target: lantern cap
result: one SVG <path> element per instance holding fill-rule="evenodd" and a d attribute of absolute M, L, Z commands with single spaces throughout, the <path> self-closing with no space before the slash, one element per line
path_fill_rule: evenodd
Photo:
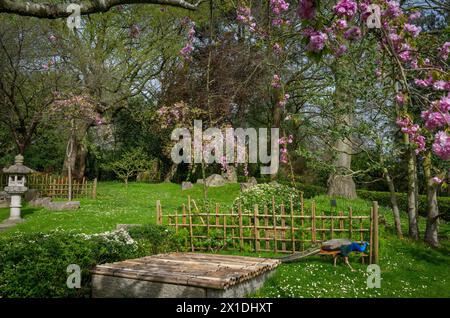
<path fill-rule="evenodd" d="M 34 170 L 23 165 L 24 159 L 24 157 L 20 154 L 15 157 L 15 164 L 7 168 L 4 168 L 3 171 L 4 173 L 9 174 L 28 174 L 34 172 Z"/>

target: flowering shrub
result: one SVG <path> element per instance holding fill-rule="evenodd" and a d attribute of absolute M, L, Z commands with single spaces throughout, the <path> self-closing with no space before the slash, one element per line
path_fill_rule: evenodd
<path fill-rule="evenodd" d="M 275 184 L 259 184 L 242 193 L 235 199 L 233 204 L 236 211 L 240 203 L 243 212 L 253 212 L 255 204 L 258 204 L 260 213 L 263 213 L 264 206 L 268 207 L 270 214 L 272 207 L 272 196 L 275 200 L 275 207 L 278 214 L 280 213 L 281 204 L 285 204 L 285 210 L 289 212 L 291 198 L 294 205 L 294 209 L 298 209 L 300 205 L 300 197 L 298 191 L 288 186 L 274 183 Z"/>
<path fill-rule="evenodd" d="M 89 297 L 91 280 L 90 271 L 95 265 L 108 262 L 113 262 L 146 255 L 143 247 L 121 231 L 88 236 L 60 231 L 54 231 L 49 233 L 16 234 L 0 238 L 0 297 Z M 81 269 L 81 289 L 69 289 L 66 284 L 68 275 L 66 269 L 69 264 L 78 264 Z"/>

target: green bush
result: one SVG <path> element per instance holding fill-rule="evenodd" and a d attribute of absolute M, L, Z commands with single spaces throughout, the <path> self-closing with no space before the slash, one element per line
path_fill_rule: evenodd
<path fill-rule="evenodd" d="M 166 252 L 176 249 L 178 241 L 173 232 L 162 226 L 150 225 L 131 230 L 132 234 L 128 235 L 127 231 L 118 231 L 89 235 L 58 231 L 48 233 L 14 234 L 0 237 L 0 297 L 89 297 L 91 293 L 91 278 L 90 271 L 95 265 L 142 257 L 153 253 Z M 66 284 L 69 273 L 65 272 L 69 264 L 77 264 L 81 270 L 81 289 L 69 289 Z"/>
<path fill-rule="evenodd" d="M 357 193 L 360 198 L 370 201 L 378 201 L 379 204 L 387 207 L 391 207 L 390 196 L 389 192 L 370 191 L 364 190 L 357 190 Z M 443 214 L 442 219 L 446 220 L 450 220 L 450 197 L 439 197 L 438 200 L 439 211 Z M 406 193 L 397 193 L 396 195 L 399 208 L 402 212 L 407 212 L 408 202 Z M 427 199 L 426 195 L 419 195 L 419 211 L 421 215 L 426 216 L 427 206 Z"/>
<path fill-rule="evenodd" d="M 179 250 L 183 246 L 182 242 L 183 238 L 175 235 L 175 231 L 171 228 L 166 227 L 161 225 L 147 224 L 142 226 L 134 227 L 129 229 L 129 233 L 132 238 L 141 241 L 149 251 L 153 254 L 164 253 L 172 251 Z"/>
<path fill-rule="evenodd" d="M 269 184 L 265 183 L 263 184 L 259 184 L 241 193 L 234 201 L 233 205 L 236 210 L 240 202 L 243 211 L 248 212 L 253 212 L 255 204 L 258 204 L 260 213 L 262 213 L 264 206 L 268 206 L 270 212 L 272 208 L 272 198 L 275 198 L 275 203 L 276 211 L 279 212 L 281 204 L 285 205 L 287 212 L 290 207 L 291 198 L 295 209 L 298 209 L 300 202 L 299 192 L 288 186 L 280 184 Z"/>
<path fill-rule="evenodd" d="M 389 192 L 361 190 L 357 190 L 357 195 L 362 199 L 370 201 L 378 201 L 379 204 L 386 207 L 391 208 L 390 196 Z M 302 191 L 305 199 L 314 197 L 328 193 L 325 187 L 313 185 L 308 185 L 300 183 L 296 183 L 297 190 Z M 442 219 L 447 221 L 450 220 L 450 197 L 444 197 L 440 196 L 438 199 L 439 212 L 443 214 Z M 407 212 L 407 193 L 397 193 L 396 195 L 400 211 Z M 419 195 L 419 210 L 422 216 L 426 216 L 427 204 L 427 199 L 426 195 Z M 279 182 L 280 184 L 291 185 L 291 181 L 285 180 Z"/>

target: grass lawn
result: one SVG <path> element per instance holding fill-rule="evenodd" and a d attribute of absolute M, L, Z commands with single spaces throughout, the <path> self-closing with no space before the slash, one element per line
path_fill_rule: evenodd
<path fill-rule="evenodd" d="M 438 249 L 431 249 L 421 242 L 412 242 L 407 239 L 398 240 L 392 231 L 393 220 L 389 209 L 380 207 L 380 213 L 386 221 L 387 226 L 380 225 L 380 263 L 382 280 L 380 289 L 370 289 L 366 287 L 367 267 L 351 258 L 351 263 L 357 271 L 352 272 L 340 262 L 335 269 L 332 265 L 331 259 L 314 256 L 295 263 L 280 265 L 275 275 L 252 297 L 450 297 L 450 228 L 448 224 L 441 224 L 441 236 L 442 247 Z M 98 189 L 98 200 L 81 199 L 81 207 L 78 211 L 52 212 L 42 209 L 24 208 L 23 212 L 26 222 L 0 234 L 5 235 L 16 232 L 47 232 L 55 229 L 87 233 L 97 233 L 114 229 L 118 223 L 155 223 L 155 202 L 160 199 L 164 213 L 172 212 L 186 202 L 188 194 L 200 205 L 202 201 L 202 187 L 197 185 L 191 190 L 182 191 L 179 184 L 161 184 L 130 183 L 127 189 L 121 182 L 100 182 Z M 208 189 L 209 200 L 228 207 L 239 193 L 239 184 Z M 346 210 L 350 205 L 357 214 L 370 211 L 371 202 L 360 200 L 348 200 L 338 199 L 338 209 Z M 318 211 L 329 208 L 329 199 L 325 196 L 314 197 Z M 8 218 L 8 209 L 0 209 L 0 220 Z M 405 234 L 407 229 L 406 214 L 402 217 Z M 425 220 L 421 218 L 420 227 L 423 232 Z M 237 251 L 222 253 L 242 254 Z M 261 254 L 261 256 L 275 256 L 270 254 Z"/>

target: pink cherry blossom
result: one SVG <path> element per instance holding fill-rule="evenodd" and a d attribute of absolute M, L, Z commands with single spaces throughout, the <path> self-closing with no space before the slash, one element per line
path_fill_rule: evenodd
<path fill-rule="evenodd" d="M 438 112 L 430 111 L 423 111 L 421 114 L 422 119 L 424 119 L 425 123 L 425 128 L 426 128 L 431 131 L 444 126 L 450 124 L 450 115 L 447 113 Z"/>
<path fill-rule="evenodd" d="M 446 97 L 445 96 L 441 98 L 441 100 L 439 102 L 439 107 L 440 111 L 445 112 L 450 111 L 450 95 Z"/>
<path fill-rule="evenodd" d="M 350 18 L 354 16 L 357 10 L 357 5 L 355 1 L 351 0 L 340 0 L 337 5 L 334 6 L 333 9 L 336 14 L 340 16 L 344 16 Z"/>
<path fill-rule="evenodd" d="M 278 89 L 281 88 L 281 78 L 278 74 L 274 74 L 272 79 L 271 86 Z"/>
<path fill-rule="evenodd" d="M 443 181 L 443 180 L 436 176 L 432 178 L 432 181 L 437 184 L 441 184 Z"/>
<path fill-rule="evenodd" d="M 407 33 L 411 34 L 414 38 L 418 36 L 422 30 L 421 27 L 416 26 L 408 23 L 404 25 L 404 29 Z"/>
<path fill-rule="evenodd" d="M 400 105 L 403 105 L 405 101 L 405 98 L 403 94 L 402 93 L 398 93 L 400 94 L 397 94 L 395 98 L 396 102 Z"/>
<path fill-rule="evenodd" d="M 445 81 L 441 80 L 434 82 L 433 87 L 436 90 L 445 90 L 446 86 L 447 83 Z"/>
<path fill-rule="evenodd" d="M 362 34 L 362 33 L 359 27 L 355 26 L 351 28 L 344 33 L 344 38 L 345 38 L 349 40 L 358 40 L 361 38 Z"/>
<path fill-rule="evenodd" d="M 297 14 L 301 19 L 306 20 L 310 20 L 314 19 L 316 14 L 316 10 L 314 0 L 300 0 L 298 5 Z"/>
<path fill-rule="evenodd" d="M 328 39 L 328 37 L 325 33 L 321 32 L 318 32 L 310 37 L 310 41 L 306 48 L 309 51 L 315 52 L 319 52 L 324 48 L 326 40 Z"/>
<path fill-rule="evenodd" d="M 435 139 L 433 144 L 432 147 L 433 152 L 440 158 L 443 160 L 450 160 L 450 136 L 447 132 L 443 131 L 439 131 L 435 136 Z"/>
<path fill-rule="evenodd" d="M 274 43 L 272 47 L 273 50 L 275 54 L 280 55 L 282 52 L 282 48 L 280 44 L 278 43 Z"/>
<path fill-rule="evenodd" d="M 347 24 L 348 25 L 346 20 L 345 19 L 341 19 L 337 21 L 336 22 L 336 28 L 341 29 L 341 30 L 347 28 Z"/>
<path fill-rule="evenodd" d="M 391 2 L 387 2 L 388 8 L 384 11 L 383 11 L 382 15 L 386 17 L 396 18 L 402 14 L 402 11 L 398 3 L 394 1 L 389 1 Z"/>
<path fill-rule="evenodd" d="M 408 22 L 409 21 L 411 22 L 416 20 L 420 18 L 421 17 L 421 13 L 419 12 L 415 12 L 411 14 L 410 14 L 408 18 Z"/>
<path fill-rule="evenodd" d="M 447 60 L 450 52 L 450 42 L 445 42 L 443 46 L 439 49 L 440 55 L 444 60 Z"/>

